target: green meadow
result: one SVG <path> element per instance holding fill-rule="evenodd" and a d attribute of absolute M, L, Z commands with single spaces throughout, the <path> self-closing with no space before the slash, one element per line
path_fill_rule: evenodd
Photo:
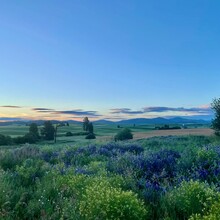
<path fill-rule="evenodd" d="M 96 134 L 96 138 L 101 141 L 104 140 L 108 141 L 114 139 L 115 134 L 119 131 L 124 128 L 130 128 L 133 134 L 140 132 L 149 132 L 155 130 L 155 125 L 125 125 L 121 125 L 119 129 L 117 126 L 119 125 L 115 124 L 94 124 L 94 133 Z M 57 133 L 57 142 L 60 143 L 82 141 L 86 137 L 82 135 L 76 136 L 66 137 L 66 133 L 69 132 L 75 133 L 83 131 L 82 126 L 81 124 L 70 124 L 69 126 L 59 127 Z M 8 125 L 6 126 L 0 126 L 0 134 L 12 136 L 10 137 L 16 137 L 24 135 L 28 132 L 29 126 L 21 125 Z M 186 126 L 190 129 L 193 128 L 193 129 L 202 128 L 208 128 L 209 126 L 210 125 L 196 124 L 190 124 Z M 171 127 L 174 126 L 179 126 L 179 124 L 172 124 Z M 39 126 L 39 131 L 42 127 L 43 126 Z M 157 126 L 163 126 L 161 125 L 156 125 Z"/>

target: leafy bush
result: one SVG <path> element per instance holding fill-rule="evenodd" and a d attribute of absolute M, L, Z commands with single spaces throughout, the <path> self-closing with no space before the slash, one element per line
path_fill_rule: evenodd
<path fill-rule="evenodd" d="M 216 202 L 215 202 L 207 212 L 205 215 L 197 214 L 191 216 L 189 220 L 219 220 L 220 218 L 220 201 Z"/>
<path fill-rule="evenodd" d="M 52 164 L 55 164 L 59 162 L 59 152 L 50 150 L 46 150 L 48 151 L 43 151 L 41 154 L 41 158 L 45 161 Z"/>
<path fill-rule="evenodd" d="M 161 151 L 147 155 L 141 154 L 140 155 L 128 154 L 119 155 L 116 157 L 111 157 L 107 164 L 107 168 L 109 171 L 121 174 L 136 173 L 136 177 L 141 178 L 147 179 L 150 181 L 155 182 L 157 181 L 159 185 L 162 182 L 172 181 L 176 174 L 177 163 L 177 159 L 181 156 L 177 152 L 170 150 L 161 150 Z"/>
<path fill-rule="evenodd" d="M 75 196 L 71 190 L 67 187 L 66 182 L 67 179 L 62 177 L 56 172 L 54 170 L 48 172 L 41 180 L 36 182 L 34 194 L 30 201 L 28 203 L 23 219 L 69 219 L 71 220 L 78 219 L 75 212 L 75 208 L 76 200 L 72 198 Z"/>
<path fill-rule="evenodd" d="M 35 134 L 31 133 L 28 133 L 23 136 L 20 136 L 13 138 L 13 142 L 16 144 L 23 144 L 27 143 L 31 144 L 36 143 L 39 139 Z"/>
<path fill-rule="evenodd" d="M 175 219 L 185 219 L 189 218 L 192 214 L 196 214 L 202 213 L 203 209 L 208 206 L 209 206 L 215 201 L 218 199 L 219 195 L 216 191 L 209 187 L 207 184 L 198 182 L 199 181 L 192 181 L 192 180 L 188 182 L 184 181 L 183 181 L 179 187 L 172 190 L 166 195 L 166 206 L 168 209 L 168 213 Z"/>
<path fill-rule="evenodd" d="M 15 156 L 14 152 L 10 151 L 3 151 L 5 152 L 0 152 L 0 165 L 3 170 L 11 169 L 15 168 L 15 165 L 16 167 L 18 161 L 16 161 L 16 154 Z"/>
<path fill-rule="evenodd" d="M 66 133 L 67 138 L 69 136 L 73 136 L 73 133 L 69 131 L 67 132 Z"/>
<path fill-rule="evenodd" d="M 115 141 L 121 141 L 126 140 L 133 139 L 133 134 L 132 134 L 130 129 L 126 128 L 124 128 L 124 129 L 118 132 L 115 136 Z"/>
<path fill-rule="evenodd" d="M 39 154 L 39 150 L 38 148 L 27 145 L 25 146 L 14 150 L 10 150 L 0 151 L 0 166 L 5 170 L 9 169 L 14 170 L 16 166 L 17 165 L 21 165 L 22 161 L 28 158 L 38 158 Z"/>
<path fill-rule="evenodd" d="M 13 142 L 16 144 L 25 144 L 26 142 L 25 138 L 23 137 L 25 136 L 19 136 L 14 138 L 13 137 Z"/>
<path fill-rule="evenodd" d="M 96 138 L 95 134 L 91 133 L 90 133 L 84 138 L 87 139 L 95 139 Z"/>
<path fill-rule="evenodd" d="M 129 191 L 125 192 L 118 188 L 112 187 L 108 182 L 102 181 L 94 184 L 90 186 L 86 187 L 85 193 L 82 198 L 79 208 L 81 216 L 88 220 L 91 219 L 122 219 L 134 220 L 145 219 L 147 212 L 144 206 L 143 202 L 141 202 L 133 192 Z"/>
<path fill-rule="evenodd" d="M 36 136 L 36 135 L 32 133 L 28 133 L 24 135 L 24 142 L 27 143 L 31 144 L 35 143 L 39 140 L 39 136 Z"/>
<path fill-rule="evenodd" d="M 16 180 L 14 175 L 8 171 L 4 171 L 0 170 L 0 219 L 24 219 L 25 208 L 27 205 L 28 200 L 30 196 L 30 194 L 29 190 L 22 187 L 16 185 L 15 182 Z"/>
<path fill-rule="evenodd" d="M 1 219 L 1 214 L 3 211 L 5 205 L 7 205 L 7 203 L 9 196 L 11 196 L 12 185 L 9 177 L 10 176 L 8 172 L 4 171 L 1 168 L 0 170 L 0 217 Z"/>
<path fill-rule="evenodd" d="M 21 185 L 25 186 L 29 186 L 35 183 L 35 181 L 39 178 L 43 177 L 46 171 L 46 167 L 44 166 L 43 161 L 39 160 L 38 160 L 29 159 L 25 160 L 21 166 L 16 166 L 16 170 L 18 179 L 18 183 L 19 181 Z"/>
<path fill-rule="evenodd" d="M 215 182 L 213 183 L 219 182 L 220 174 L 220 164 L 219 160 L 220 158 L 218 152 L 214 149 L 202 148 L 197 151 L 197 155 L 196 156 L 195 161 L 192 167 L 192 173 L 191 171 L 192 178 L 197 179 L 199 179 L 203 181 L 207 181 L 209 183 Z"/>
<path fill-rule="evenodd" d="M 101 146 L 98 150 L 97 153 L 104 155 L 109 157 L 116 156 L 119 154 L 123 154 L 127 152 L 133 153 L 136 154 L 140 154 L 144 152 L 144 148 L 142 146 L 135 144 L 120 144 L 113 142 L 114 143 L 109 143 Z"/>
<path fill-rule="evenodd" d="M 9 136 L 7 136 L 0 134 L 0 145 L 8 145 L 12 144 L 12 138 Z"/>
<path fill-rule="evenodd" d="M 90 133 L 86 131 L 82 131 L 84 132 L 75 132 L 71 134 L 74 136 L 81 136 L 88 135 Z"/>

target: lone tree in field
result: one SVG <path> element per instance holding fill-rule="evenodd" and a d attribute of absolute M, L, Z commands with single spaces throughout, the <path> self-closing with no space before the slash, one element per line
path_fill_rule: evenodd
<path fill-rule="evenodd" d="M 36 123 L 31 123 L 29 127 L 29 133 L 36 137 L 36 139 L 39 139 L 40 136 L 39 135 L 38 127 Z"/>
<path fill-rule="evenodd" d="M 88 127 L 88 132 L 93 134 L 93 130 L 94 131 L 92 122 L 89 122 Z"/>
<path fill-rule="evenodd" d="M 89 121 L 88 117 L 85 117 L 83 120 L 83 129 L 84 131 L 88 131 L 88 127 L 90 122 Z"/>
<path fill-rule="evenodd" d="M 88 133 L 85 138 L 88 139 L 95 139 L 96 137 L 94 133 L 93 125 L 92 122 L 89 121 L 88 117 L 85 117 L 83 120 L 83 130 L 88 132 Z"/>
<path fill-rule="evenodd" d="M 42 128 L 41 133 L 43 136 L 45 140 L 54 140 L 55 130 L 54 126 L 52 125 L 51 121 L 45 121 L 44 123 L 44 127 Z"/>
<path fill-rule="evenodd" d="M 115 141 L 121 141 L 126 140 L 133 139 L 133 134 L 132 134 L 130 129 L 126 128 L 124 128 L 124 129 L 118 132 L 115 136 Z"/>
<path fill-rule="evenodd" d="M 57 133 L 58 127 L 62 127 L 66 125 L 65 123 L 60 123 L 55 126 L 54 137 L 54 143 L 56 143 L 57 139 Z M 68 126 L 69 126 L 69 125 L 68 124 Z"/>
<path fill-rule="evenodd" d="M 217 99 L 216 97 L 211 104 L 211 108 L 214 110 L 215 116 L 215 117 L 212 121 L 212 127 L 215 131 L 215 134 L 219 136 L 220 136 L 220 98 Z"/>

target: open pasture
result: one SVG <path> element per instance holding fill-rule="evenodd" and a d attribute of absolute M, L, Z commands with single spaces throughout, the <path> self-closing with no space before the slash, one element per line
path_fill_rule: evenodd
<path fill-rule="evenodd" d="M 85 140 L 85 136 L 79 135 L 67 137 L 65 133 L 70 132 L 75 133 L 82 132 L 82 124 L 70 124 L 70 126 L 59 127 L 57 133 L 57 143 L 80 143 L 93 143 L 101 141 L 101 142 L 106 141 L 113 141 L 115 136 L 117 132 L 126 127 L 131 129 L 133 135 L 133 139 L 143 139 L 147 138 L 160 136 L 181 135 L 203 135 L 208 136 L 213 134 L 213 130 L 204 125 L 195 125 L 193 124 L 189 125 L 187 129 L 163 130 L 155 130 L 155 125 L 136 125 L 135 127 L 132 125 L 125 125 L 118 128 L 116 124 L 94 124 L 94 132 L 96 135 L 96 140 Z M 25 135 L 28 132 L 29 126 L 15 125 L 11 125 L 9 126 L 0 126 L 0 134 L 7 135 L 14 137 Z M 39 126 L 39 131 L 43 127 Z M 44 144 L 47 142 L 43 141 L 42 143 Z M 170 126 L 176 126 L 175 124 Z M 49 143 L 54 143 L 50 141 Z"/>

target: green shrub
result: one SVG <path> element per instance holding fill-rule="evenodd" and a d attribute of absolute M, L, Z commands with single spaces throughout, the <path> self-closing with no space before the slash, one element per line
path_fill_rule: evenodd
<path fill-rule="evenodd" d="M 72 133 L 74 137 L 75 136 L 81 136 L 88 135 L 90 133 L 86 131 L 82 131 L 84 132 L 76 132 Z"/>
<path fill-rule="evenodd" d="M 25 145 L 25 146 L 14 150 L 10 150 L 0 151 L 0 166 L 5 170 L 9 169 L 14 170 L 16 166 L 17 165 L 21 165 L 22 161 L 28 158 L 38 158 L 39 154 L 40 153 L 38 148 L 29 146 L 30 145 Z"/>
<path fill-rule="evenodd" d="M 36 134 L 30 133 L 25 134 L 24 136 L 20 136 L 13 138 L 13 142 L 16 144 L 23 144 L 27 143 L 31 144 L 35 143 L 39 140 L 38 136 L 34 135 Z"/>
<path fill-rule="evenodd" d="M 69 131 L 67 132 L 66 133 L 67 138 L 69 136 L 73 136 L 73 133 Z"/>
<path fill-rule="evenodd" d="M 8 145 L 12 144 L 12 138 L 9 136 L 7 136 L 0 134 L 0 146 L 3 145 Z"/>
<path fill-rule="evenodd" d="M 220 201 L 216 202 L 211 206 L 211 207 L 209 211 L 203 216 L 200 214 L 196 214 L 191 216 L 189 220 L 219 220 L 220 218 Z"/>
<path fill-rule="evenodd" d="M 99 174 L 99 176 L 89 176 L 82 174 L 78 174 L 72 175 L 72 173 L 69 175 L 63 176 L 59 178 L 61 183 L 71 189 L 72 195 L 73 195 L 77 198 L 81 198 L 82 194 L 86 193 L 85 192 L 86 187 L 97 184 L 100 182 L 106 182 L 112 186 L 117 188 L 119 187 L 123 187 L 126 185 L 126 181 L 124 181 L 123 177 L 118 175 L 111 175 L 106 172 L 102 171 Z"/>
<path fill-rule="evenodd" d="M 31 200 L 28 203 L 28 205 L 25 211 L 26 212 L 23 216 L 23 219 L 68 219 L 73 220 L 78 219 L 75 212 L 75 202 L 76 204 L 75 196 L 69 187 L 67 186 L 65 177 L 61 177 L 59 173 L 55 171 L 49 171 L 41 180 L 36 182 L 34 193 Z"/>
<path fill-rule="evenodd" d="M 39 140 L 39 136 L 34 135 L 36 134 L 30 133 L 28 133 L 24 135 L 25 144 L 26 143 L 32 144 L 35 143 Z"/>
<path fill-rule="evenodd" d="M 145 219 L 147 212 L 144 206 L 143 202 L 141 202 L 133 192 L 129 191 L 123 191 L 119 188 L 113 187 L 106 181 L 100 181 L 86 187 L 85 192 L 80 202 L 79 209 L 81 216 L 86 219 L 108 219 L 117 220 L 121 219 L 136 220 Z"/>
<path fill-rule="evenodd" d="M 84 138 L 87 139 L 95 139 L 96 138 L 95 134 L 91 133 L 90 133 Z"/>
<path fill-rule="evenodd" d="M 35 181 L 43 176 L 47 169 L 44 165 L 43 161 L 40 160 L 26 159 L 21 166 L 16 166 L 16 170 L 18 177 L 18 183 L 23 186 L 29 186 L 35 183 Z"/>
<path fill-rule="evenodd" d="M 13 152 L 9 151 L 1 151 L 0 154 L 0 164 L 1 168 L 5 170 L 10 169 L 14 169 L 17 164 L 18 161 L 16 160 L 16 156 Z"/>
<path fill-rule="evenodd" d="M 26 189 L 22 187 L 18 186 L 15 185 L 15 180 L 12 174 L 8 171 L 4 171 L 0 169 L 0 219 L 24 219 L 22 218 L 23 212 L 21 215 L 22 210 L 21 211 L 21 205 L 22 201 L 24 202 L 22 208 L 23 209 L 26 204 L 24 201 L 24 196 L 21 195 L 25 194 Z"/>
<path fill-rule="evenodd" d="M 167 213 L 169 213 L 170 217 L 173 217 L 173 219 L 185 219 L 189 218 L 192 214 L 201 213 L 203 209 L 207 206 L 210 206 L 219 196 L 219 194 L 214 190 L 207 185 L 207 184 L 196 181 L 192 181 L 186 182 L 182 182 L 181 185 L 170 192 L 166 195 L 166 207 L 168 208 Z"/>
<path fill-rule="evenodd" d="M 9 202 L 8 201 L 9 196 L 11 196 L 11 193 L 10 193 L 12 190 L 11 181 L 10 181 L 8 172 L 4 171 L 1 168 L 0 171 L 0 216 L 1 218 L 1 213 L 5 203 Z"/>
<path fill-rule="evenodd" d="M 126 128 L 124 128 L 124 129 L 118 132 L 115 136 L 115 141 L 121 141 L 126 140 L 133 139 L 133 134 L 132 134 L 130 129 Z"/>
<path fill-rule="evenodd" d="M 218 156 L 217 152 L 216 152 L 212 149 L 208 149 L 208 150 L 203 148 L 203 149 L 198 150 L 196 159 L 196 163 L 200 163 L 201 165 L 201 163 L 212 164 L 214 163 L 214 161 L 218 160 Z"/>
<path fill-rule="evenodd" d="M 13 138 L 13 142 L 16 144 L 23 144 L 27 143 L 25 137 L 23 136 L 20 136 Z"/>

